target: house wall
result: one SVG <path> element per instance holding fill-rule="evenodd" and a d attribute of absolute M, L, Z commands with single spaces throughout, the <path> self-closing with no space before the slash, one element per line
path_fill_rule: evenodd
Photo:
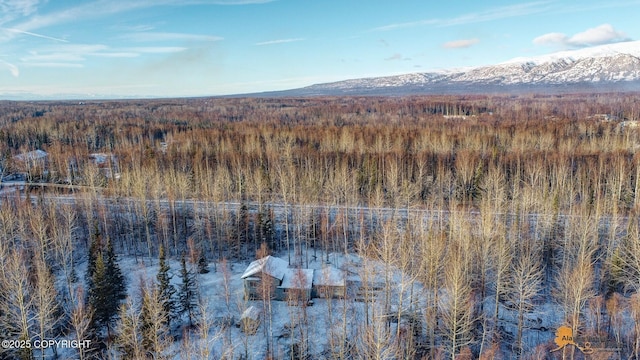
<path fill-rule="evenodd" d="M 270 282 L 270 288 L 268 291 L 272 299 L 277 299 L 277 291 L 280 284 L 280 280 L 264 274 L 260 273 L 250 278 L 244 279 L 244 288 L 245 298 L 255 300 L 262 299 L 263 292 L 266 290 L 263 287 L 263 277 Z"/>
<path fill-rule="evenodd" d="M 277 294 L 276 299 L 282 301 L 287 301 L 291 303 L 299 302 L 301 301 L 306 302 L 311 299 L 312 295 L 311 289 L 290 289 L 278 288 L 276 294 Z"/>
<path fill-rule="evenodd" d="M 37 180 L 42 178 L 45 174 L 47 170 L 49 162 L 47 158 L 43 158 L 39 159 L 27 159 L 22 161 L 20 160 L 15 160 L 14 165 L 16 172 L 24 173 L 29 181 Z"/>
<path fill-rule="evenodd" d="M 260 325 L 260 321 L 261 320 L 257 319 L 243 318 L 245 319 L 241 319 L 241 330 L 246 333 L 250 335 L 252 335 L 256 333 Z"/>
<path fill-rule="evenodd" d="M 310 295 L 314 298 L 340 298 L 344 297 L 346 292 L 346 288 L 342 286 L 314 286 Z"/>

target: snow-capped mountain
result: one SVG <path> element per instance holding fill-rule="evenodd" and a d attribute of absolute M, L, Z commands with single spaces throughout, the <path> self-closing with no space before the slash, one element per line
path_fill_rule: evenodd
<path fill-rule="evenodd" d="M 460 70 L 451 70 L 349 80 L 315 85 L 292 91 L 304 95 L 371 94 L 449 93 L 494 91 L 543 90 L 561 89 L 565 91 L 578 91 L 582 89 L 594 90 L 605 89 L 606 91 L 640 89 L 640 41 L 631 41 L 557 53 L 529 58 L 517 58 L 499 64 Z"/>

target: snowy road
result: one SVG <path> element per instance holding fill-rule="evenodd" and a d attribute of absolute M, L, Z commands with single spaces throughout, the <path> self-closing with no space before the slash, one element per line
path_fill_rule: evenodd
<path fill-rule="evenodd" d="M 260 202 L 248 201 L 244 203 L 250 213 L 256 213 L 261 208 L 271 208 L 277 220 L 282 219 L 286 213 L 297 213 L 308 214 L 312 211 L 326 211 L 333 215 L 342 212 L 352 216 L 381 219 L 395 218 L 399 220 L 405 220 L 409 216 L 433 221 L 446 220 L 453 216 L 464 216 L 479 220 L 481 213 L 477 208 L 470 208 L 455 210 L 416 208 L 408 208 L 377 207 L 357 205 L 323 204 L 287 204 L 280 202 Z M 38 195 L 31 195 L 32 201 L 45 200 L 67 205 L 80 205 L 85 204 L 89 201 L 98 202 L 103 205 L 107 205 L 115 211 L 130 211 L 132 206 L 140 204 L 143 200 L 129 197 L 109 196 L 104 196 L 98 192 L 86 192 L 64 195 L 43 193 Z M 237 212 L 243 203 L 233 201 L 219 202 L 189 199 L 182 200 L 162 198 L 160 199 L 146 199 L 146 206 L 151 209 L 157 209 L 168 210 L 172 208 L 201 212 L 210 211 L 226 211 Z M 552 219 L 569 221 L 571 219 L 582 219 L 583 215 L 532 213 L 498 212 L 493 214 L 496 218 L 508 221 L 516 219 L 519 215 L 521 219 L 525 219 L 532 223 L 536 223 L 542 219 L 548 221 Z M 0 194 L 0 198 L 13 199 L 17 197 L 25 198 L 24 194 L 6 187 Z M 607 215 L 602 215 L 599 220 L 609 223 L 612 217 Z M 617 221 L 624 223 L 628 220 L 628 216 L 618 216 Z M 55 184 L 44 184 L 44 186 L 60 186 Z"/>

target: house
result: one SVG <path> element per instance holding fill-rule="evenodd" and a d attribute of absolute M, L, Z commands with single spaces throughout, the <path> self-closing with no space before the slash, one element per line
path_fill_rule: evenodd
<path fill-rule="evenodd" d="M 112 154 L 102 153 L 93 153 L 88 155 L 90 160 L 99 170 L 107 179 L 115 178 L 113 179 L 119 179 L 120 177 L 119 169 L 117 160 L 116 156 Z"/>
<path fill-rule="evenodd" d="M 48 155 L 47 152 L 38 149 L 36 150 L 24 153 L 14 156 L 14 160 L 21 163 L 29 163 L 33 164 L 43 162 L 47 159 Z"/>
<path fill-rule="evenodd" d="M 313 297 L 328 298 L 340 298 L 346 296 L 346 278 L 344 272 L 331 266 L 327 266 L 322 269 L 315 270 L 313 276 L 313 284 L 312 295 Z"/>
<path fill-rule="evenodd" d="M 17 172 L 24 173 L 29 180 L 42 177 L 47 174 L 48 166 L 48 153 L 40 149 L 16 155 L 12 159 Z"/>
<path fill-rule="evenodd" d="M 312 291 L 314 271 L 310 269 L 303 269 L 299 268 L 297 269 L 287 269 L 287 270 L 284 276 L 282 284 L 276 289 L 276 294 L 275 298 L 278 300 L 285 301 L 292 303 L 306 302 L 312 298 Z"/>
<path fill-rule="evenodd" d="M 345 296 L 347 284 L 345 273 L 333 267 L 327 267 L 315 270 L 309 269 L 291 269 L 286 261 L 272 256 L 268 256 L 251 262 L 241 277 L 244 281 L 244 291 L 246 299 L 262 299 L 267 295 L 272 299 L 294 303 L 305 302 L 315 297 L 332 298 Z"/>
<path fill-rule="evenodd" d="M 371 277 L 364 279 L 357 273 L 349 273 L 346 278 L 346 288 L 347 296 L 359 302 L 369 302 L 379 297 L 384 292 L 385 284 L 374 277 Z"/>
<path fill-rule="evenodd" d="M 278 287 L 282 285 L 283 280 L 288 270 L 288 263 L 282 259 L 270 256 L 265 257 L 251 262 L 241 277 L 244 281 L 244 288 L 245 298 L 250 299 L 262 299 L 266 294 L 271 298 L 275 298 L 276 293 L 282 293 L 282 291 L 277 291 Z"/>
<path fill-rule="evenodd" d="M 249 306 L 242 314 L 240 320 L 240 327 L 242 331 L 249 335 L 252 335 L 256 333 L 260 324 L 260 318 L 261 312 L 258 308 L 254 306 Z"/>

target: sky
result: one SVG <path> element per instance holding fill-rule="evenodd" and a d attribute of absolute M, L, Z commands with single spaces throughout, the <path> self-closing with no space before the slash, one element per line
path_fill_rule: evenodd
<path fill-rule="evenodd" d="M 356 78 L 391 75 L 494 64 L 518 57 L 525 57 L 610 43 L 640 39 L 640 0 L 565 0 L 521 1 L 491 0 L 484 1 L 366 0 L 0 0 L 0 99 L 18 95 L 26 97 L 61 97 L 74 95 L 104 97 L 170 97 L 224 95 L 290 89 L 320 83 Z"/>

